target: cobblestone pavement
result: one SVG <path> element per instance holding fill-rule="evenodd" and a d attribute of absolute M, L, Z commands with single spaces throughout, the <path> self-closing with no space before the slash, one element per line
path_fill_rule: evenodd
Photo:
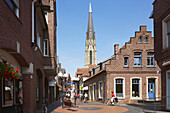
<path fill-rule="evenodd" d="M 72 112 L 79 113 L 121 113 L 126 111 L 129 109 L 119 106 L 107 106 L 101 103 L 96 102 L 80 103 L 77 104 L 78 107 L 76 108 L 72 108 L 68 109 L 66 106 L 64 109 L 62 109 L 61 104 L 60 102 L 60 106 L 59 104 L 58 106 L 59 102 L 57 102 L 55 103 L 51 106 L 48 107 L 48 111 L 49 109 L 48 113 L 74 113 Z M 56 109 L 55 107 L 56 105 Z"/>
<path fill-rule="evenodd" d="M 48 113 L 75 113 L 73 112 L 78 113 L 154 113 L 153 107 L 150 107 L 151 103 L 148 105 L 149 104 L 145 104 L 143 105 L 142 103 L 130 104 L 120 104 L 120 106 L 112 106 L 104 105 L 103 103 L 95 102 L 90 102 L 86 103 L 80 102 L 76 105 L 79 107 L 75 108 L 70 108 L 69 110 L 66 106 L 64 109 L 62 109 L 61 104 L 61 102 L 56 102 L 54 103 L 50 106 L 48 108 Z M 156 113 L 170 113 L 170 112 L 167 112 L 159 111 L 159 109 L 158 107 Z M 145 110 L 144 111 L 146 112 L 143 112 L 143 106 Z"/>

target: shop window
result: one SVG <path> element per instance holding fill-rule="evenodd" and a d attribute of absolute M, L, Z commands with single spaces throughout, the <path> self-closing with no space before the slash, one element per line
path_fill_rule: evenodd
<path fill-rule="evenodd" d="M 116 97 L 123 97 L 123 79 L 116 79 L 116 93 L 115 91 Z"/>
<path fill-rule="evenodd" d="M 19 16 L 19 0 L 5 0 L 6 2 L 14 13 L 15 13 L 18 18 Z"/>
<path fill-rule="evenodd" d="M 134 66 L 140 67 L 142 65 L 141 58 L 142 54 L 141 56 L 141 52 L 134 52 Z"/>
<path fill-rule="evenodd" d="M 132 79 L 132 97 L 139 97 L 139 79 Z"/>
<path fill-rule="evenodd" d="M 154 53 L 152 52 L 148 52 L 147 57 L 147 66 L 151 66 L 154 67 L 155 66 Z"/>
<path fill-rule="evenodd" d="M 6 106 L 14 104 L 14 81 L 12 82 L 9 80 L 7 80 L 3 79 L 3 105 Z"/>
<path fill-rule="evenodd" d="M 128 67 L 129 65 L 129 58 L 128 57 L 124 57 L 124 67 Z"/>

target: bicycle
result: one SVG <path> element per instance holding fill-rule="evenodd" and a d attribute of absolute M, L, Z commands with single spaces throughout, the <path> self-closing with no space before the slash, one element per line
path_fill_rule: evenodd
<path fill-rule="evenodd" d="M 23 113 L 22 109 L 22 105 L 19 103 L 17 103 L 13 105 L 14 107 L 14 113 Z"/>
<path fill-rule="evenodd" d="M 109 105 L 120 106 L 120 101 L 119 103 L 118 98 L 114 98 L 113 102 L 111 102 L 111 99 L 107 99 L 106 104 Z"/>
<path fill-rule="evenodd" d="M 43 99 L 42 109 L 42 113 L 47 113 L 48 109 L 47 108 L 47 100 L 45 99 Z"/>

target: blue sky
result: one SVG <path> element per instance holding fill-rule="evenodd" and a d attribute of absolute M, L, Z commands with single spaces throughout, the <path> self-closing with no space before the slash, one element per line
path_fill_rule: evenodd
<path fill-rule="evenodd" d="M 139 31 L 140 25 L 147 25 L 147 30 L 153 31 L 153 19 L 148 19 L 153 9 L 152 4 L 154 0 L 91 0 L 92 5 L 92 9 L 93 21 L 96 39 L 97 57 L 97 61 L 98 63 L 112 56 L 113 54 L 113 50 L 114 44 L 119 44 L 120 47 L 124 45 L 129 39 L 135 35 L 135 31 Z M 58 48 L 57 50 L 59 58 L 59 62 L 61 63 L 62 67 L 66 69 L 67 73 L 70 73 L 73 78 L 78 67 L 79 68 L 84 68 L 85 50 L 85 43 L 88 20 L 89 4 L 89 0 L 57 0 L 57 24 L 58 24 L 57 28 Z"/>

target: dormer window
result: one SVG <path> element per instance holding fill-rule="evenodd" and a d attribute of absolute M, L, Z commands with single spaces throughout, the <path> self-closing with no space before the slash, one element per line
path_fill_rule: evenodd
<path fill-rule="evenodd" d="M 93 76 L 95 73 L 95 69 L 93 69 Z"/>
<path fill-rule="evenodd" d="M 102 63 L 100 63 L 100 70 L 102 70 Z"/>

